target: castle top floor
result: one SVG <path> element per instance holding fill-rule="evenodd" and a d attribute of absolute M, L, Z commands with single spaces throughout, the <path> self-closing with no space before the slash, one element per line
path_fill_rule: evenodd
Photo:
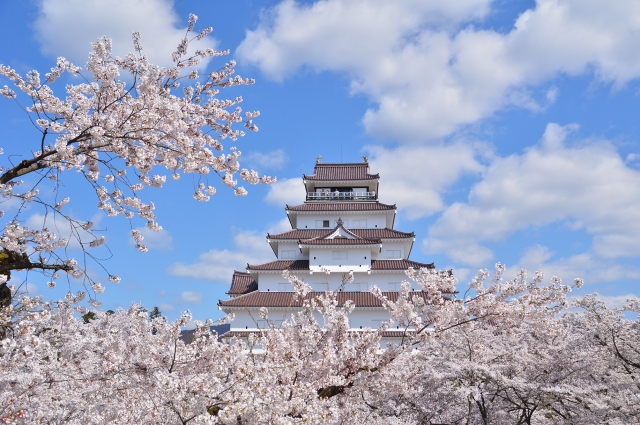
<path fill-rule="evenodd" d="M 367 201 L 378 201 L 379 174 L 370 174 L 368 161 L 365 156 L 365 161 L 361 163 L 329 163 L 325 164 L 317 161 L 312 175 L 303 175 L 306 192 L 306 201 L 332 202 Z"/>

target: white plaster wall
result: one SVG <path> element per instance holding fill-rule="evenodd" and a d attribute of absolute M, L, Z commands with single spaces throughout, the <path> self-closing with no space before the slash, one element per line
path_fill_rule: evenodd
<path fill-rule="evenodd" d="M 400 242 L 383 242 L 381 250 L 377 250 L 373 252 L 373 259 L 400 259 L 405 258 L 404 243 Z M 400 256 L 392 258 L 387 255 L 388 250 L 400 251 Z"/>
<path fill-rule="evenodd" d="M 310 269 L 315 272 L 320 272 L 323 267 L 334 272 L 348 273 L 350 270 L 357 271 L 365 271 L 370 269 L 370 263 L 372 255 L 372 248 L 332 248 L 309 248 L 309 261 Z M 347 252 L 347 258 L 333 259 L 333 252 Z M 373 249 L 378 250 L 378 244 Z"/>
<path fill-rule="evenodd" d="M 366 228 L 386 228 L 386 221 L 385 214 L 367 214 L 363 213 L 355 214 L 335 213 L 325 212 L 327 213 L 309 214 L 301 214 L 297 215 L 297 229 L 317 229 L 316 220 L 330 220 L 330 229 L 335 228 L 336 224 L 335 222 L 340 218 L 344 221 L 344 226 L 348 229 L 352 228 L 353 220 L 367 220 Z"/>
<path fill-rule="evenodd" d="M 371 286 L 376 285 L 383 291 L 391 291 L 395 290 L 388 284 L 393 283 L 398 290 L 400 289 L 398 284 L 403 281 L 408 281 L 408 278 L 404 272 L 400 271 L 398 272 L 384 273 L 362 273 L 354 272 L 354 282 L 346 286 L 343 290 L 356 292 L 363 291 L 368 291 Z M 302 278 L 306 283 L 310 284 L 315 291 L 337 290 L 341 286 L 343 275 L 348 274 L 348 270 L 341 272 L 332 272 L 328 275 L 320 272 L 312 274 L 300 274 L 298 277 Z M 264 292 L 271 291 L 277 292 L 282 291 L 288 292 L 293 291 L 293 287 L 284 279 L 280 273 L 261 273 L 258 277 L 258 284 L 259 290 Z M 414 282 L 412 282 L 412 289 L 417 290 L 422 289 Z"/>
<path fill-rule="evenodd" d="M 375 328 L 379 327 L 381 321 L 387 321 L 390 317 L 388 311 L 381 309 L 372 310 L 356 308 L 349 316 L 350 327 L 356 329 Z M 234 311 L 235 318 L 231 324 L 231 330 L 238 330 L 262 328 L 266 328 L 267 324 L 260 316 L 259 309 L 248 309 L 246 310 Z M 297 311 L 278 310 L 270 309 L 268 313 L 268 318 L 275 326 L 279 326 L 283 321 L 289 319 L 292 315 L 297 313 Z M 320 313 L 313 314 L 318 322 L 322 323 L 322 319 Z"/>
<path fill-rule="evenodd" d="M 306 259 L 306 256 L 301 253 L 299 247 L 297 243 L 278 243 L 278 259 L 282 260 L 291 259 Z M 283 251 L 293 251 L 294 258 L 288 257 L 284 259 Z"/>

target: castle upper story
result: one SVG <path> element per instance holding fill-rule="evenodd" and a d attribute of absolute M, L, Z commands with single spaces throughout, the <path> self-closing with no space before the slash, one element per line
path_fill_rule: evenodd
<path fill-rule="evenodd" d="M 317 161 L 312 175 L 303 175 L 303 181 L 306 191 L 306 202 L 369 202 L 378 200 L 379 174 L 370 174 L 368 161 L 361 163 L 354 163 L 324 164 Z"/>

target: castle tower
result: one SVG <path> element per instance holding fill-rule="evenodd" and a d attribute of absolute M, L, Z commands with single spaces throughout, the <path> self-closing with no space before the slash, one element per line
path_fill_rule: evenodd
<path fill-rule="evenodd" d="M 286 268 L 312 286 L 313 292 L 306 297 L 311 298 L 324 291 L 337 291 L 340 304 L 352 299 L 356 307 L 350 317 L 350 327 L 354 330 L 379 327 L 381 322 L 389 319 L 389 314 L 369 291 L 370 286 L 377 285 L 388 299 L 397 299 L 401 281 L 407 280 L 405 272 L 408 268 L 434 268 L 433 264 L 424 264 L 408 260 L 415 238 L 414 232 L 406 233 L 393 229 L 397 207 L 378 202 L 379 174 L 370 174 L 369 165 L 365 156 L 365 162 L 324 164 L 317 160 L 313 175 L 304 175 L 303 180 L 306 190 L 306 201 L 299 205 L 285 207 L 292 230 L 277 234 L 267 234 L 267 239 L 277 259 L 263 264 L 248 264 L 245 272 L 236 271 L 233 276 L 228 300 L 219 300 L 218 307 L 226 313 L 235 313 L 235 319 L 225 337 L 237 336 L 244 338 L 260 329 L 268 328 L 269 324 L 260 318 L 260 307 L 268 307 L 270 322 L 276 326 L 301 308 L 302 300 L 296 301 L 292 286 L 281 275 Z M 402 331 L 388 330 L 383 336 L 383 343 L 399 340 Z M 353 271 L 354 281 L 343 285 L 343 276 Z M 414 283 L 413 291 L 421 291 L 420 287 Z"/>

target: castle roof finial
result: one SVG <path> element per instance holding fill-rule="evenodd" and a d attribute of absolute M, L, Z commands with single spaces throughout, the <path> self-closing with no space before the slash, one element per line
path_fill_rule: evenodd
<path fill-rule="evenodd" d="M 342 222 L 341 218 L 339 218 L 336 223 L 337 223 L 338 226 L 342 226 L 343 224 L 343 220 Z"/>
<path fill-rule="evenodd" d="M 321 164 L 321 161 L 322 155 L 318 155 L 317 159 L 316 160 L 316 164 Z"/>
<path fill-rule="evenodd" d="M 362 157 L 364 161 L 363 161 L 364 163 L 368 163 L 368 159 L 367 155 L 363 155 Z"/>

